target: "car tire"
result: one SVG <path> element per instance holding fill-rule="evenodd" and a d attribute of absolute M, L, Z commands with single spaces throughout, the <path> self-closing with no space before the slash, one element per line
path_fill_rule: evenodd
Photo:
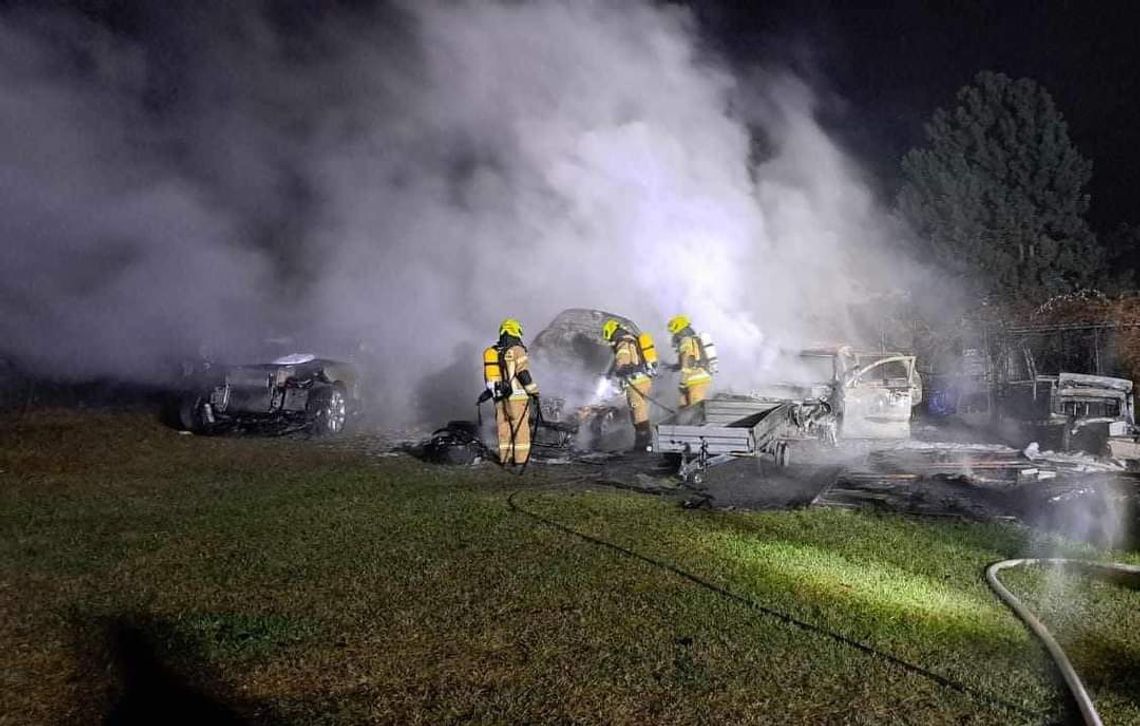
<path fill-rule="evenodd" d="M 206 429 L 205 422 L 201 414 L 202 404 L 202 398 L 194 394 L 184 394 L 179 398 L 176 413 L 176 424 L 181 430 L 193 433 L 200 433 Z"/>
<path fill-rule="evenodd" d="M 308 407 L 311 420 L 311 432 L 317 436 L 336 436 L 342 434 L 348 422 L 348 407 L 347 396 L 343 387 L 339 383 L 317 389 L 312 393 Z"/>

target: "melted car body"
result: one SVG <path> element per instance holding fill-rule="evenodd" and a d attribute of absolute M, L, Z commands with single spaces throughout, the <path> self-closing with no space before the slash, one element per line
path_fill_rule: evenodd
<path fill-rule="evenodd" d="M 179 421 L 183 428 L 192 431 L 213 431 L 237 428 L 255 428 L 282 431 L 306 430 L 319 435 L 335 435 L 343 432 L 351 416 L 359 411 L 360 395 L 357 372 L 350 364 L 309 354 L 294 354 L 263 364 L 216 366 L 192 376 L 180 398 Z"/>
<path fill-rule="evenodd" d="M 870 352 L 854 350 L 847 345 L 834 348 L 800 350 L 787 357 L 783 363 L 788 380 L 759 387 L 756 393 L 763 398 L 804 402 L 815 401 L 825 402 L 835 420 L 837 438 L 858 439 L 900 439 L 909 437 L 912 409 L 922 401 L 922 387 L 914 356 L 891 352 Z"/>

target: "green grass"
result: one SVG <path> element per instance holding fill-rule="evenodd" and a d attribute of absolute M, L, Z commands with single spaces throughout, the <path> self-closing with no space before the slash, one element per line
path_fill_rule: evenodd
<path fill-rule="evenodd" d="M 1033 536 L 1015 527 L 938 522 L 831 510 L 759 513 L 687 511 L 662 499 L 592 487 L 548 488 L 556 474 L 534 467 L 521 482 L 489 466 L 457 469 L 428 466 L 404 457 L 376 458 L 299 441 L 185 437 L 138 416 L 46 413 L 0 428 L 0 723 L 94 722 L 121 696 L 113 632 L 124 625 L 143 633 L 169 669 L 254 721 L 300 723 L 594 722 L 655 723 L 1045 723 L 1062 712 L 1044 654 L 985 586 L 981 570 L 995 559 L 1041 552 L 1140 561 Z M 1064 589 L 1032 572 L 1006 575 L 1010 586 L 1038 606 L 1084 672 L 1108 724 L 1140 721 L 1136 592 L 1102 583 L 1073 582 Z M 830 638 L 761 614 L 666 571 L 536 522 L 507 508 L 506 496 L 522 485 L 519 506 L 578 530 L 678 565 L 759 604 L 860 641 L 1041 715 L 1030 718 L 944 687 Z"/>
<path fill-rule="evenodd" d="M 1107 723 L 1140 723 L 1140 591 L 1073 573 L 1034 567 L 1002 574 L 1004 581 L 1054 634 L 1092 695 Z"/>

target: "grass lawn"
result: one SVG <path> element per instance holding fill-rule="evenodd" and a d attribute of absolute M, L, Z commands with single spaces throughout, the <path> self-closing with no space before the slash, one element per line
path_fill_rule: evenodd
<path fill-rule="evenodd" d="M 1049 723 L 1065 716 L 1044 652 L 984 585 L 983 567 L 994 560 L 1031 554 L 1074 555 L 1140 563 L 1136 554 L 1106 553 L 1038 537 L 1012 526 L 967 524 L 829 510 L 760 513 L 687 511 L 661 498 L 597 488 L 556 486 L 556 469 L 534 468 L 520 481 L 491 466 L 453 469 L 426 465 L 404 456 L 379 458 L 299 440 L 181 437 L 144 416 L 47 412 L 0 426 L 0 724 L 93 723 L 108 715 L 126 720 L 160 692 L 189 720 L 221 721 L 228 713 L 258 723 L 622 722 L 627 723 Z M 1056 631 L 1109 723 L 1140 723 L 1140 593 L 1117 586 L 1025 571 L 1004 578 Z M 509 508 L 506 497 L 522 487 L 513 502 L 526 511 L 685 569 L 763 607 L 880 650 L 969 688 L 964 693 L 815 630 L 803 629 L 654 565 L 551 527 Z"/>

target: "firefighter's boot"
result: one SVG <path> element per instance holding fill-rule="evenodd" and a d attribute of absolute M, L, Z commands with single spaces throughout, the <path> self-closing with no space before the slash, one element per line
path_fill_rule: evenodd
<path fill-rule="evenodd" d="M 649 422 L 642 422 L 635 425 L 635 438 L 633 452 L 642 453 L 652 451 L 652 434 Z"/>

